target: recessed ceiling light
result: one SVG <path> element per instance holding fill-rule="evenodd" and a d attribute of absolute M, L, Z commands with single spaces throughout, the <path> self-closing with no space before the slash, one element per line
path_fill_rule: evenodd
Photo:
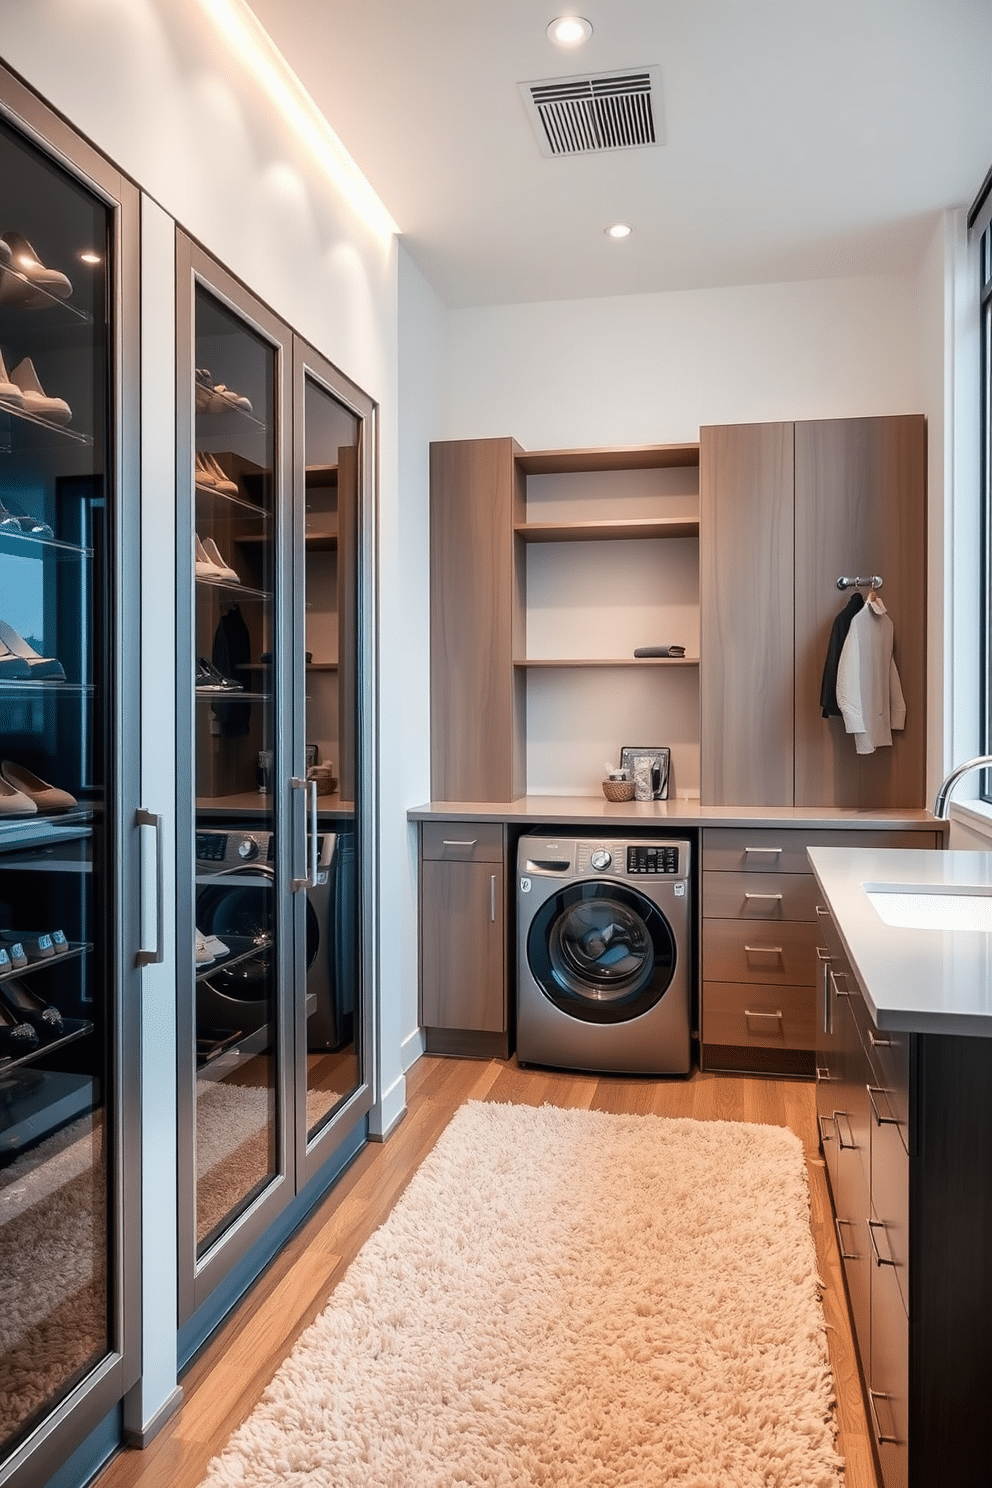
<path fill-rule="evenodd" d="M 556 18 L 550 23 L 547 29 L 548 36 L 556 45 L 571 48 L 581 45 L 591 37 L 593 28 L 589 22 L 582 17 L 567 15 Z"/>
<path fill-rule="evenodd" d="M 605 229 L 606 235 L 617 240 L 624 239 L 630 236 L 633 230 L 630 225 L 622 222 L 618 222 Z"/>

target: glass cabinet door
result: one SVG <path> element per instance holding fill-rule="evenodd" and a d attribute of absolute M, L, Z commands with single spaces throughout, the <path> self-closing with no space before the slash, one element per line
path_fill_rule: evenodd
<path fill-rule="evenodd" d="M 284 1109 L 286 1085 L 285 965 L 293 932 L 286 902 L 289 845 L 283 841 L 289 803 L 289 746 L 283 742 L 279 692 L 284 683 L 280 519 L 282 346 L 218 269 L 211 278 L 191 273 L 192 364 L 185 392 L 190 424 L 186 561 L 191 604 L 186 711 L 191 741 L 181 752 L 189 761 L 190 836 L 185 845 L 190 912 L 180 950 L 182 1013 L 181 1088 L 187 1096 L 181 1124 L 181 1208 L 188 1272 L 184 1311 L 190 1313 L 286 1202 L 287 1137 Z"/>
<path fill-rule="evenodd" d="M 122 943 L 128 936 L 122 904 L 121 824 L 131 788 L 122 764 L 120 625 L 126 564 L 122 556 L 117 342 L 122 281 L 119 211 L 0 116 L 0 1463 L 38 1449 L 31 1434 L 76 1389 L 95 1390 L 123 1349 L 122 1236 L 131 1230 L 119 1206 L 121 1175 L 128 1164 L 122 1140 Z M 130 1382 L 118 1374 L 113 1399 Z"/>

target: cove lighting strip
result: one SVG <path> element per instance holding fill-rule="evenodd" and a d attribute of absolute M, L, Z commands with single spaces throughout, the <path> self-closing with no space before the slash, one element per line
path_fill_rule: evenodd
<path fill-rule="evenodd" d="M 400 229 L 305 87 L 249 8 L 240 0 L 199 0 L 232 52 L 249 74 L 253 76 L 352 209 L 378 237 L 387 240 L 398 234 Z"/>

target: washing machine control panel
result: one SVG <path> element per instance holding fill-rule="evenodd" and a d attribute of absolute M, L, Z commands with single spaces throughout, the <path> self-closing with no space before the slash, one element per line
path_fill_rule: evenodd
<path fill-rule="evenodd" d="M 639 876 L 678 875 L 680 871 L 679 854 L 678 846 L 673 844 L 638 844 L 628 845 L 626 870 L 628 875 Z"/>

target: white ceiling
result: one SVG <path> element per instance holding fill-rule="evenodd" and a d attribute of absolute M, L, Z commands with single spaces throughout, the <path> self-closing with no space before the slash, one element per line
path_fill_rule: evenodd
<path fill-rule="evenodd" d="M 992 162 L 992 7 L 987 0 L 578 0 L 576 8 L 595 28 L 591 42 L 571 53 L 553 46 L 545 34 L 548 21 L 569 9 L 563 0 L 250 0 L 252 8 L 399 224 L 407 250 L 446 304 L 455 307 L 892 272 L 914 267 L 940 210 L 970 203 Z M 662 69 L 665 145 L 561 160 L 542 157 L 516 86 L 518 82 L 655 64 Z M 603 233 L 618 218 L 634 225 L 634 236 L 617 244 Z"/>

